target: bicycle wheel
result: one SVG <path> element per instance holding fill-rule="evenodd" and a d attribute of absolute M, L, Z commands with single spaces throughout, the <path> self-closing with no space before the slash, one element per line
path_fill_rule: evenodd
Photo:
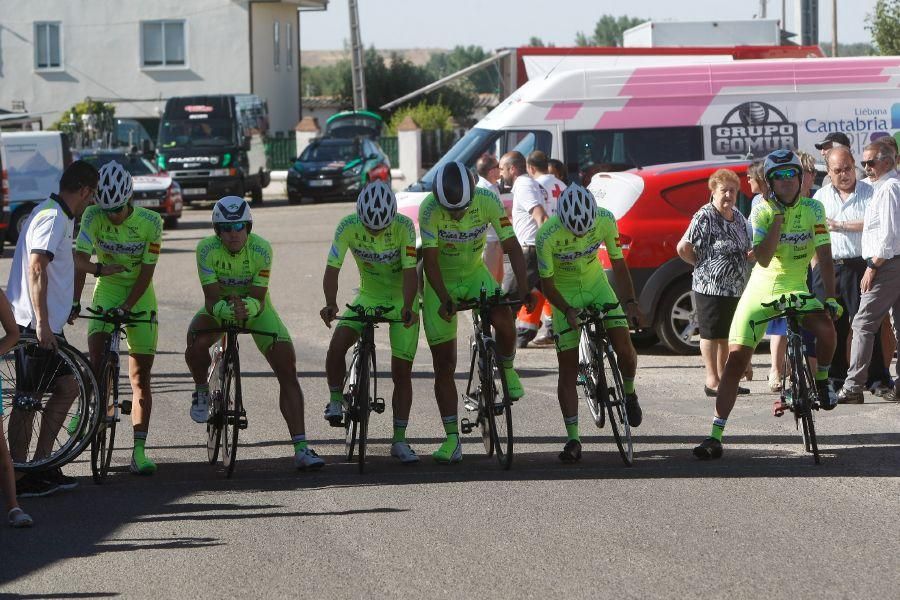
<path fill-rule="evenodd" d="M 223 378 L 222 373 L 222 356 L 221 347 L 217 343 L 212 352 L 213 360 L 208 377 L 209 391 L 209 415 L 206 425 L 208 462 L 212 465 L 217 461 L 221 444 L 224 414 L 222 395 Z"/>
<path fill-rule="evenodd" d="M 501 467 L 505 470 L 511 469 L 513 455 L 513 429 L 511 411 L 511 406 L 503 377 L 501 373 L 493 350 L 488 350 L 486 358 L 486 371 L 483 375 L 481 396 L 486 414 L 495 454 Z"/>
<path fill-rule="evenodd" d="M 222 433 L 222 461 L 226 471 L 226 477 L 230 478 L 235 468 L 238 442 L 242 413 L 242 402 L 239 357 L 235 347 L 231 345 L 225 358 L 224 373 L 224 379 L 222 387 L 223 426 Z"/>
<path fill-rule="evenodd" d="M 354 349 L 350 367 L 345 377 L 343 389 L 346 390 L 344 395 L 345 401 L 344 426 L 345 424 L 345 448 L 348 462 L 353 459 L 355 449 L 357 434 L 357 424 L 355 404 L 357 368 L 359 352 L 359 347 Z"/>
<path fill-rule="evenodd" d="M 605 413 L 603 408 L 606 403 L 608 393 L 603 370 L 595 369 L 595 349 L 583 331 L 579 344 L 579 354 L 578 387 L 579 392 L 589 409 L 595 424 L 599 428 L 603 428 L 605 421 Z"/>
<path fill-rule="evenodd" d="M 357 449 L 359 472 L 364 474 L 367 445 L 367 432 L 369 417 L 374 399 L 373 393 L 374 387 L 374 351 L 364 348 L 360 353 L 360 357 L 356 374 L 356 393 L 354 399 L 355 410 L 358 424 L 357 439 L 358 448 Z"/>
<path fill-rule="evenodd" d="M 108 355 L 104 361 L 101 373 L 99 392 L 99 401 L 100 420 L 97 430 L 91 441 L 91 466 L 93 481 L 99 485 L 107 477 L 113 451 L 118 415 L 116 364 L 118 357 Z"/>
<path fill-rule="evenodd" d="M 38 471 L 65 465 L 76 458 L 93 439 L 99 419 L 97 384 L 87 359 L 75 349 L 61 341 L 56 351 L 41 349 L 33 335 L 24 334 L 12 349 L 0 357 L 0 386 L 2 390 L 2 416 L 3 426 L 15 469 L 23 472 Z"/>
<path fill-rule="evenodd" d="M 605 380 L 612 384 L 604 387 L 609 391 L 602 396 L 609 416 L 610 425 L 623 462 L 628 466 L 633 465 L 633 446 L 630 426 L 625 408 L 625 394 L 621 374 L 619 370 L 614 352 L 608 347 L 604 352 L 605 360 L 599 359 L 603 364 L 596 367 L 603 370 Z"/>
<path fill-rule="evenodd" d="M 820 463 L 820 457 L 816 437 L 813 413 L 813 407 L 816 406 L 817 394 L 815 387 L 812 383 L 812 379 L 806 368 L 801 368 L 799 375 L 799 407 L 795 402 L 795 415 L 799 422 L 800 427 L 802 431 L 804 442 L 804 449 L 813 455 L 815 465 Z"/>

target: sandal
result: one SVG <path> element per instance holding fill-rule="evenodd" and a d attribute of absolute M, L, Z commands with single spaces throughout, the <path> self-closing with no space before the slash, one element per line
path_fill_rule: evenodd
<path fill-rule="evenodd" d="M 10 510 L 8 514 L 8 521 L 10 526 L 14 528 L 24 528 L 31 527 L 34 523 L 33 519 L 19 507 L 17 507 Z"/>

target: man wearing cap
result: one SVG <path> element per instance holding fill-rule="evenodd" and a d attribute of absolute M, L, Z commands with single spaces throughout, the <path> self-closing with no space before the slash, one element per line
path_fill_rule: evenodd
<path fill-rule="evenodd" d="M 824 160 L 828 151 L 836 147 L 845 147 L 852 150 L 849 137 L 844 132 L 833 132 L 826 135 L 823 140 L 815 144 L 815 148 L 819 150 Z M 856 165 L 856 179 L 860 181 L 865 181 L 867 176 L 865 171 Z M 823 179 L 822 188 L 831 183 L 831 178 L 830 174 L 826 174 L 825 178 Z"/>

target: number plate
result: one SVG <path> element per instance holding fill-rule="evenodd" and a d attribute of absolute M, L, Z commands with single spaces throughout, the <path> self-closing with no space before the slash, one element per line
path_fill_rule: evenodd
<path fill-rule="evenodd" d="M 309 187 L 324 187 L 333 185 L 333 180 L 329 179 L 323 179 L 319 180 L 309 180 Z"/>
<path fill-rule="evenodd" d="M 206 194 L 206 188 L 184 188 L 182 191 L 184 195 L 202 195 Z"/>
<path fill-rule="evenodd" d="M 137 200 L 133 200 L 132 202 L 134 206 L 143 207 L 157 207 L 160 205 L 160 201 L 155 199 L 139 199 Z"/>

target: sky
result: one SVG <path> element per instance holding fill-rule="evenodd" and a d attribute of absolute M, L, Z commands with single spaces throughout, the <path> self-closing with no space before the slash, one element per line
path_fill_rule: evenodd
<path fill-rule="evenodd" d="M 752 18 L 760 9 L 760 1 L 753 0 L 638 0 L 627 3 L 629 7 L 623 14 L 621 1 L 596 0 L 446 0 L 359 0 L 360 26 L 363 45 L 386 49 L 426 47 L 431 48 L 451 48 L 456 45 L 479 45 L 489 50 L 498 48 L 525 45 L 532 35 L 559 46 L 573 45 L 577 31 L 591 33 L 598 18 L 603 14 L 622 15 L 660 20 L 716 20 Z M 301 13 L 300 50 L 341 49 L 349 35 L 348 0 L 330 0 L 327 11 Z M 838 0 L 838 40 L 843 43 L 870 42 L 870 34 L 865 28 L 865 16 L 873 11 L 876 0 Z M 831 41 L 832 0 L 819 0 L 820 24 L 820 41 Z M 768 0 L 768 18 L 781 18 L 782 0 Z M 793 31 L 795 0 L 785 0 L 787 8 L 787 30 Z"/>

